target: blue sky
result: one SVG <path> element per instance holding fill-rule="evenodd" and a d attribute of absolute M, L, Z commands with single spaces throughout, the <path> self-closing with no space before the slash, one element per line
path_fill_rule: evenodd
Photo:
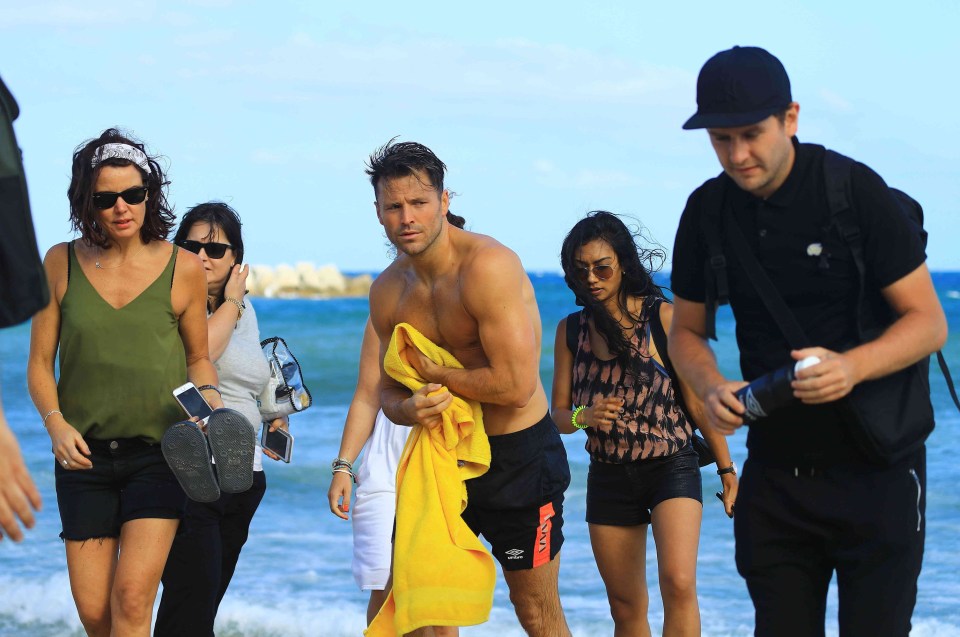
<path fill-rule="evenodd" d="M 681 131 L 680 125 L 695 109 L 695 78 L 710 55 L 735 44 L 764 46 L 784 61 L 800 106 L 800 140 L 822 143 L 863 161 L 925 205 L 929 263 L 933 269 L 960 269 L 958 202 L 960 198 L 960 121 L 952 111 L 958 100 L 960 3 L 950 0 L 918 0 L 907 4 L 823 1 L 701 2 L 499 2 L 242 2 L 238 1 L 0 2 L 0 73 L 22 106 L 15 128 L 24 154 L 40 250 L 70 238 L 66 195 L 73 148 L 114 124 L 128 129 L 168 160 L 171 199 L 179 214 L 200 201 L 222 198 L 243 217 L 248 260 L 255 263 L 331 262 L 346 270 L 381 270 L 390 258 L 372 206 L 373 195 L 362 169 L 368 153 L 395 135 L 427 144 L 448 164 L 454 211 L 467 217 L 469 229 L 492 235 L 518 252 L 529 270 L 557 270 L 561 237 L 585 211 L 601 208 L 638 218 L 656 241 L 669 248 L 689 191 L 720 170 L 704 132 Z"/>

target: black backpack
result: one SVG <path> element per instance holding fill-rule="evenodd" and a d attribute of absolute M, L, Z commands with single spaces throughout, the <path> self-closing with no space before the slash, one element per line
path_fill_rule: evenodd
<path fill-rule="evenodd" d="M 667 353 L 667 336 L 659 315 L 660 303 L 668 301 L 661 298 L 660 302 L 654 304 L 651 310 L 651 317 L 649 323 L 654 344 L 668 373 L 677 403 L 683 411 L 694 430 L 699 428 L 690 416 L 684 401 L 677 375 Z M 566 342 L 568 350 L 575 356 L 578 348 L 578 335 L 581 310 L 568 315 L 566 319 Z M 695 431 L 691 442 L 698 456 L 698 462 L 701 467 L 717 462 L 715 457 L 707 442 Z"/>
<path fill-rule="evenodd" d="M 836 232 L 848 248 L 858 273 L 858 289 L 856 305 L 856 328 L 859 343 L 868 342 L 894 321 L 895 316 L 878 291 L 868 287 L 862 235 L 851 195 L 851 171 L 854 160 L 827 149 L 824 160 L 824 174 L 830 219 L 826 230 Z M 740 236 L 740 231 L 729 226 L 737 224 L 726 209 L 724 199 L 725 179 L 717 178 L 708 183 L 706 195 L 711 205 L 703 211 L 703 230 L 710 255 L 705 266 L 707 335 L 716 340 L 715 316 L 718 306 L 729 302 L 729 288 L 720 230 L 726 216 L 729 221 L 727 228 L 733 238 L 742 243 L 740 251 L 748 249 Z M 802 330 L 765 275 L 756 271 L 760 268 L 750 254 L 741 260 L 756 289 L 793 348 L 798 348 L 797 339 L 803 339 Z M 929 424 L 918 425 L 915 440 L 894 437 L 910 435 L 894 432 L 887 441 L 869 439 L 876 432 L 868 433 L 862 444 L 870 457 L 887 462 L 909 450 L 907 443 L 920 444 L 932 428 L 932 413 Z M 927 234 L 923 227 L 923 211 L 919 203 L 902 191 L 891 188 L 892 194 L 925 246 Z M 953 401 L 960 411 L 960 404 L 950 372 L 942 353 L 938 350 L 937 359 Z M 929 405 L 929 385 L 925 382 L 929 372 L 929 357 L 914 364 L 922 383 L 913 386 L 922 387 Z M 896 373 L 883 383 L 891 391 L 904 390 L 903 394 L 909 393 L 896 377 L 910 375 L 909 368 Z M 902 404 L 907 411 L 920 409 L 919 396 L 902 395 Z"/>

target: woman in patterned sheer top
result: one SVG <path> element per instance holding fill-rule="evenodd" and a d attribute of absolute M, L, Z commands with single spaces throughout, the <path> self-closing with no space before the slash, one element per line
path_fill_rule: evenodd
<path fill-rule="evenodd" d="M 654 334 L 668 332 L 673 310 L 651 273 L 666 258 L 661 249 L 640 249 L 632 233 L 617 215 L 597 210 L 576 224 L 564 240 L 561 257 L 565 280 L 584 309 L 561 321 L 556 331 L 552 415 L 563 434 L 584 430 L 589 461 L 586 514 L 594 555 L 606 589 L 617 636 L 650 635 L 645 563 L 647 527 L 652 525 L 657 552 L 660 588 L 664 609 L 664 635 L 700 635 L 700 622 L 696 591 L 696 565 L 702 509 L 702 487 L 697 454 L 693 447 L 694 423 L 703 408 L 691 390 L 682 392 L 671 377 L 666 351 L 657 351 Z M 721 467 L 731 466 L 729 451 L 722 434 L 703 432 Z M 722 474 L 724 507 L 731 515 L 737 484 L 735 471 Z"/>

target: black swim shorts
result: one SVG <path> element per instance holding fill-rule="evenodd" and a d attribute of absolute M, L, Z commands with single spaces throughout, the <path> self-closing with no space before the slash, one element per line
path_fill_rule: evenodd
<path fill-rule="evenodd" d="M 61 539 L 79 541 L 96 538 L 118 538 L 121 526 L 129 520 L 145 518 L 178 519 L 183 517 L 187 498 L 162 455 L 160 445 L 137 439 L 96 440 L 84 438 L 92 453 L 89 457 L 93 464 L 92 469 L 68 470 L 56 463 L 56 491 L 62 526 Z"/>
<path fill-rule="evenodd" d="M 563 542 L 562 524 L 564 493 L 571 479 L 566 453 L 555 424 L 548 414 L 532 427 L 513 433 L 489 437 L 491 452 L 491 467 L 485 475 L 467 481 L 468 505 L 462 516 L 473 532 L 483 536 L 492 544 L 492 552 L 505 571 L 530 569 L 548 563 L 559 551 Z"/>

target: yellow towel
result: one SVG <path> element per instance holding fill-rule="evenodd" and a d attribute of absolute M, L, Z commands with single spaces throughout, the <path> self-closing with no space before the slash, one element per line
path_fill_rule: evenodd
<path fill-rule="evenodd" d="M 399 636 L 425 626 L 468 626 L 487 622 L 492 605 L 495 582 L 495 568 L 492 556 L 460 516 L 467 504 L 465 480 L 485 474 L 490 465 L 490 446 L 483 427 L 480 403 L 454 396 L 451 406 L 442 413 L 443 424 L 430 429 L 414 425 L 399 463 L 397 477 L 397 510 L 393 568 L 393 587 L 386 602 L 365 633 L 368 637 L 390 637 Z M 395 328 L 384 359 L 384 368 L 389 375 L 414 392 L 427 383 L 406 360 L 403 352 L 410 342 L 437 364 L 448 367 L 463 368 L 456 358 L 433 343 L 408 324 L 400 323 Z"/>

